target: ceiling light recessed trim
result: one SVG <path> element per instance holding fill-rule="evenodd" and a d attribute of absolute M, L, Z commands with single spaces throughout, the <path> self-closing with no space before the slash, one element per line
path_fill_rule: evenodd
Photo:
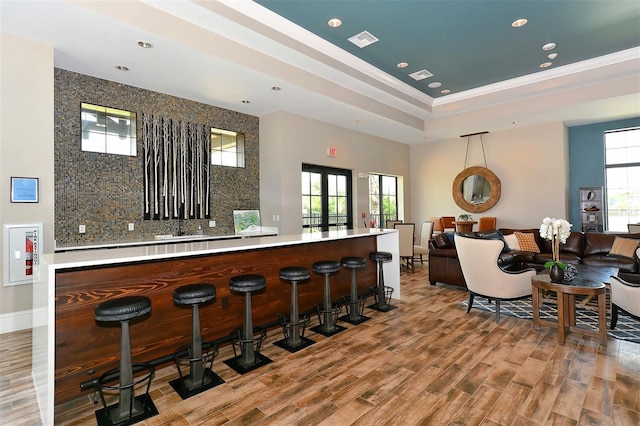
<path fill-rule="evenodd" d="M 240 101 L 244 104 L 249 104 L 250 102 L 250 101 L 245 99 L 245 100 Z"/>
<path fill-rule="evenodd" d="M 558 53 L 552 53 L 547 56 L 547 57 L 552 60 L 556 59 L 558 55 Z"/>
<path fill-rule="evenodd" d="M 451 90 L 449 89 L 445 89 L 441 90 L 442 95 L 443 94 L 447 94 L 451 93 Z"/>
<path fill-rule="evenodd" d="M 551 66 L 552 64 L 552 62 L 544 62 L 539 65 L 540 68 L 547 68 Z"/>
<path fill-rule="evenodd" d="M 433 83 L 429 83 L 428 86 L 430 88 L 437 88 L 443 85 L 442 84 L 441 82 L 431 82 Z"/>
<path fill-rule="evenodd" d="M 342 25 L 342 21 L 340 19 L 336 18 L 333 18 L 328 21 L 328 25 L 333 28 L 336 28 Z"/>
<path fill-rule="evenodd" d="M 126 66 L 122 65 L 116 65 L 115 68 L 121 71 L 127 71 L 130 69 Z"/>
<path fill-rule="evenodd" d="M 542 49 L 546 51 L 548 51 L 552 50 L 556 47 L 556 43 L 551 42 L 542 46 Z"/>
<path fill-rule="evenodd" d="M 397 67 L 400 68 L 406 68 L 409 64 L 406 62 L 401 62 L 397 64 Z"/>
<path fill-rule="evenodd" d="M 271 89 L 273 91 L 278 91 L 282 90 L 280 86 L 272 86 Z"/>
<path fill-rule="evenodd" d="M 419 81 L 433 76 L 433 74 L 427 70 L 423 69 L 410 74 L 409 75 L 410 77 L 417 81 Z"/>
<path fill-rule="evenodd" d="M 512 22 L 511 26 L 515 28 L 518 28 L 523 26 L 527 24 L 528 20 L 525 18 L 519 18 Z"/>
<path fill-rule="evenodd" d="M 380 40 L 368 31 L 363 31 L 349 38 L 348 40 L 357 46 L 363 48 L 368 46 Z"/>
<path fill-rule="evenodd" d="M 144 41 L 140 40 L 137 44 L 141 47 L 146 49 L 150 49 L 153 48 L 153 44 L 152 44 L 149 42 Z"/>

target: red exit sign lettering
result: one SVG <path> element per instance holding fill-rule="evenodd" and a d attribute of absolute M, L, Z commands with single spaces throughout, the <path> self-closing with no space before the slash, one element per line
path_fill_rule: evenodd
<path fill-rule="evenodd" d="M 337 156 L 337 149 L 334 147 L 328 147 L 327 150 L 327 155 L 331 157 L 333 157 Z"/>

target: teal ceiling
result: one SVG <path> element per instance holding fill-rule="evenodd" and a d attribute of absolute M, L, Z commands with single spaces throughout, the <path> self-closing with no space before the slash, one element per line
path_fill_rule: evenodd
<path fill-rule="evenodd" d="M 444 96 L 442 89 L 448 89 L 453 94 L 514 78 L 545 71 L 539 65 L 545 62 L 552 62 L 548 70 L 640 46 L 640 0 L 367 0 L 255 0 L 256 2 L 335 45 L 434 98 Z M 347 39 L 366 30 L 380 40 L 362 49 L 354 45 Z M 434 76 L 417 82 L 408 75 L 424 68 Z M 510 23 L 519 18 L 526 18 L 529 22 L 521 28 L 513 28 Z M 333 28 L 326 23 L 332 18 L 339 18 L 342 22 L 341 27 Z M 542 46 L 552 41 L 558 46 L 552 51 L 543 51 Z M 396 67 L 399 62 L 408 62 L 408 67 L 401 69 Z M 428 83 L 441 82 L 441 87 L 429 88 Z M 546 57 L 550 53 L 559 54 L 553 61 Z"/>

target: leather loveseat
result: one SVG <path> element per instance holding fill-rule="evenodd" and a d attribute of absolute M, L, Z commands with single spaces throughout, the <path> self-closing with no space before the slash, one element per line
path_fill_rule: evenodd
<path fill-rule="evenodd" d="M 567 240 L 566 244 L 560 244 L 560 260 L 566 263 L 582 264 L 618 267 L 619 271 L 618 276 L 626 281 L 640 283 L 640 268 L 637 249 L 634 258 L 610 255 L 616 236 L 624 238 L 640 240 L 640 233 L 632 234 L 624 233 L 616 234 L 583 232 L 573 231 Z M 500 229 L 498 233 L 494 230 L 469 234 L 477 238 L 503 238 L 516 232 L 527 234 L 533 234 L 539 253 L 522 250 L 511 250 L 505 242 L 505 249 L 499 257 L 498 263 L 503 269 L 515 271 L 533 267 L 539 271 L 543 269 L 546 262 L 552 260 L 552 252 L 550 242 L 540 237 L 538 228 L 534 229 Z M 429 240 L 429 280 L 432 286 L 439 282 L 464 287 L 466 286 L 455 247 L 453 233 L 446 234 L 442 233 Z"/>

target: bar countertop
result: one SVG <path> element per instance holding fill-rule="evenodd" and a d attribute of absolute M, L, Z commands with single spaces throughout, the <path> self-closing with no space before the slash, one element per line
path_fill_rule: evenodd
<path fill-rule="evenodd" d="M 395 232 L 395 230 L 377 229 L 368 229 L 370 228 L 307 234 L 295 234 L 274 236 L 233 239 L 196 240 L 182 243 L 164 244 L 140 245 L 111 248 L 107 247 L 45 254 L 44 258 L 47 264 L 55 269 L 74 268 L 163 259 L 192 256 L 267 248 L 343 239 L 356 238 L 364 236 L 381 235 L 386 233 Z"/>

